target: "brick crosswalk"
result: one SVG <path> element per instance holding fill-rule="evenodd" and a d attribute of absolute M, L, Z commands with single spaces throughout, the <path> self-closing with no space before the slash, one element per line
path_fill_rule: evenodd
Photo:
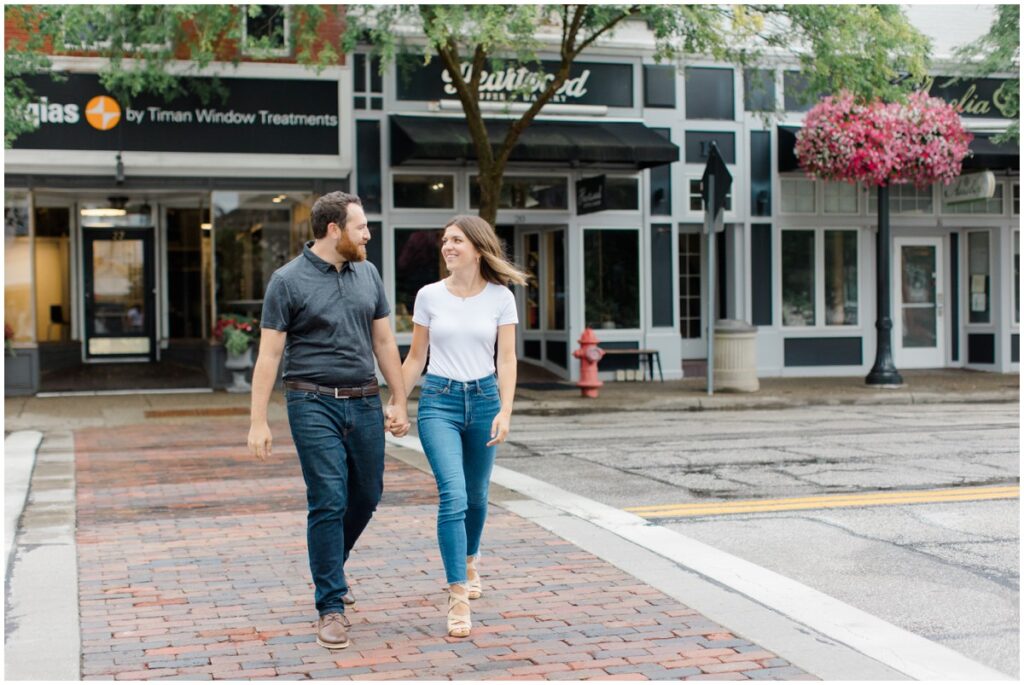
<path fill-rule="evenodd" d="M 82 675 L 87 680 L 189 679 L 518 680 L 814 679 L 800 669 L 538 526 L 496 505 L 491 508 L 481 565 L 485 596 L 473 603 L 473 635 L 466 640 L 444 636 L 445 581 L 434 535 L 436 492 L 432 477 L 389 457 L 383 502 L 346 567 L 359 601 L 350 611 L 352 647 L 333 653 L 315 644 L 312 589 L 306 557 L 304 487 L 286 425 L 273 425 L 277 443 L 273 457 L 262 464 L 248 457 L 244 448 L 247 424 L 235 419 L 219 419 L 214 422 L 80 430 L 75 433 Z"/>

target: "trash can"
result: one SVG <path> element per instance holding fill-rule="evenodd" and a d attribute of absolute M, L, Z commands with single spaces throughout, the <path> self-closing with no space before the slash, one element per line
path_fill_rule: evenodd
<path fill-rule="evenodd" d="M 743 392 L 755 392 L 759 390 L 756 362 L 756 338 L 757 328 L 742 320 L 717 320 L 715 327 L 714 354 L 714 390 L 731 390 Z"/>

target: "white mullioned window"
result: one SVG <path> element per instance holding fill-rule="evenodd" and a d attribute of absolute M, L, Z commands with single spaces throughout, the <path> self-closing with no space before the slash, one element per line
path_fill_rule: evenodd
<path fill-rule="evenodd" d="M 817 212 L 816 199 L 816 181 L 804 178 L 784 178 L 780 180 L 781 200 L 781 212 L 787 214 L 813 214 Z"/>

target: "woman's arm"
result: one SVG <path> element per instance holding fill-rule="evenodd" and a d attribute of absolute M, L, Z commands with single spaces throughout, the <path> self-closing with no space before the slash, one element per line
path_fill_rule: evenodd
<path fill-rule="evenodd" d="M 513 408 L 517 374 L 517 361 L 515 349 L 516 340 L 514 323 L 498 326 L 497 344 L 498 348 L 497 371 L 501 409 L 492 424 L 491 434 L 492 440 L 488 442 L 487 447 L 503 442 L 509 433 L 511 416 Z"/>
<path fill-rule="evenodd" d="M 429 342 L 429 328 L 418 324 L 414 324 L 413 336 L 410 348 L 402 365 L 402 372 L 406 394 L 410 394 L 417 381 L 422 374 L 425 365 Z"/>

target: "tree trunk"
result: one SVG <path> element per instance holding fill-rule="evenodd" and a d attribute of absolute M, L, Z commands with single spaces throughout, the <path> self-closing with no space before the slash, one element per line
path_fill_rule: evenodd
<path fill-rule="evenodd" d="M 480 168 L 479 178 L 480 198 L 478 210 L 478 216 L 486 221 L 492 226 L 496 226 L 496 219 L 503 182 L 504 169 L 497 170 L 493 169 L 487 170 Z"/>

